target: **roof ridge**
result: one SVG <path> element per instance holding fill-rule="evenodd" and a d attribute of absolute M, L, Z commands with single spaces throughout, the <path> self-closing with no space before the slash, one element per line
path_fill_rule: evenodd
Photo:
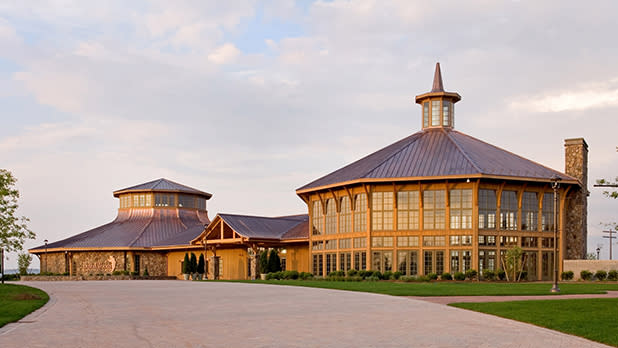
<path fill-rule="evenodd" d="M 372 172 L 394 157 L 400 153 L 405 149 L 412 143 L 418 140 L 419 136 L 417 136 L 412 139 L 403 146 L 389 156 L 387 156 L 384 160 L 380 162 L 370 170 L 369 170 L 361 176 L 358 177 L 360 178 L 365 178 L 368 174 Z M 421 131 L 414 133 L 411 135 L 401 140 L 400 141 L 400 142 L 404 142 L 404 141 L 409 139 L 418 134 L 425 134 L 425 130 L 421 130 Z M 385 148 L 377 151 L 381 151 L 391 146 L 396 144 L 397 143 L 386 146 Z M 373 154 L 371 154 L 365 157 L 365 158 L 371 155 Z"/>
<path fill-rule="evenodd" d="M 480 139 L 471 136 L 461 132 L 455 131 L 456 132 L 471 139 L 478 141 L 490 146 L 508 153 L 521 159 L 535 164 L 551 171 L 556 172 L 562 175 L 564 175 L 574 180 L 575 181 L 579 181 L 578 179 L 572 176 L 557 170 L 544 165 L 536 161 L 527 158 L 500 147 L 489 143 Z"/>
<path fill-rule="evenodd" d="M 454 144 L 464 157 L 479 173 L 483 172 L 480 168 L 468 155 L 457 141 L 450 136 L 449 132 L 445 131 L 447 130 L 442 129 L 448 139 Z"/>

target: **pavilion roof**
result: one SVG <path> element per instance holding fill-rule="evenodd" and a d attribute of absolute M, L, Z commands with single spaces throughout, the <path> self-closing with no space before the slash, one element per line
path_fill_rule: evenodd
<path fill-rule="evenodd" d="M 161 192 L 173 192 L 193 194 L 202 196 L 207 199 L 211 199 L 212 194 L 189 187 L 172 181 L 164 178 L 160 178 L 149 182 L 133 186 L 118 190 L 113 193 L 114 197 L 118 197 L 121 193 L 134 192 L 154 191 Z"/>

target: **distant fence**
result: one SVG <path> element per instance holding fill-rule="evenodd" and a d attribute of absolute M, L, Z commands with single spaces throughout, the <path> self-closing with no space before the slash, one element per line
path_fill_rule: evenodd
<path fill-rule="evenodd" d="M 599 270 L 609 271 L 612 270 L 618 270 L 618 260 L 564 260 L 564 267 L 563 267 L 565 271 L 573 271 L 575 280 L 580 279 L 580 271 L 586 270 L 594 273 Z"/>

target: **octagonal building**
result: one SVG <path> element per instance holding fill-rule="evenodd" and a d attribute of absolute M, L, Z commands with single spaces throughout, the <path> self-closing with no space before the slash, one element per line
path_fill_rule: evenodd
<path fill-rule="evenodd" d="M 587 166 L 587 144 L 582 138 L 565 140 L 566 167 L 562 173 L 455 130 L 455 104 L 462 99 L 458 93 L 444 91 L 439 62 L 436 67 L 431 91 L 417 96 L 416 101 L 421 107 L 421 130 L 386 147 L 297 189 L 296 193 L 307 203 L 310 219 L 309 241 L 311 272 L 320 276 L 335 270 L 370 269 L 381 271 L 398 271 L 405 275 L 420 275 L 464 272 L 469 269 L 483 270 L 504 268 L 502 259 L 509 247 L 520 246 L 524 252 L 525 269 L 530 280 L 544 280 L 552 278 L 554 242 L 558 247 L 559 268 L 563 269 L 561 260 L 584 258 L 586 252 Z M 553 232 L 554 193 L 551 182 L 557 180 L 560 184 L 558 191 L 559 238 L 555 242 Z"/>

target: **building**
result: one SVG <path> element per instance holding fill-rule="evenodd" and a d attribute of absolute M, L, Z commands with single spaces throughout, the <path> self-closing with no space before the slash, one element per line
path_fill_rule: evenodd
<path fill-rule="evenodd" d="M 202 252 L 202 247 L 190 245 L 190 241 L 200 234 L 210 222 L 207 215 L 207 200 L 211 199 L 211 194 L 164 179 L 152 181 L 113 192 L 113 196 L 119 199 L 118 215 L 114 221 L 68 238 L 28 250 L 41 259 L 41 272 L 64 273 L 72 275 L 107 274 L 116 271 L 128 271 L 142 274 L 147 268 L 149 274 L 159 276 L 181 274 L 181 263 L 185 252 Z"/>
<path fill-rule="evenodd" d="M 206 205 L 212 194 L 162 179 L 116 191 L 113 196 L 120 200 L 118 216 L 113 222 L 63 240 L 29 250 L 41 258 L 42 271 L 75 275 L 109 273 L 119 270 L 141 273 L 148 267 L 149 274 L 180 277 L 183 257 L 188 252 L 205 254 L 209 279 L 254 279 L 257 275 L 257 255 L 271 247 L 279 250 L 283 268 L 312 272 L 319 277 L 336 270 L 365 269 L 401 272 L 406 275 L 424 275 L 504 268 L 502 257 L 508 249 L 517 246 L 522 247 L 528 279 L 552 279 L 554 244 L 559 250 L 558 260 L 584 258 L 586 253 L 587 223 L 587 144 L 582 138 L 565 140 L 565 173 L 554 170 L 455 130 L 455 103 L 461 100 L 460 94 L 444 90 L 440 67 L 437 63 L 431 91 L 415 97 L 421 107 L 421 130 L 296 190 L 297 195 L 307 204 L 308 214 L 274 217 L 239 215 L 219 213 L 210 223 Z M 554 241 L 554 193 L 552 182 L 560 182 L 558 190 L 559 239 Z"/>
<path fill-rule="evenodd" d="M 523 248 L 525 265 L 529 279 L 551 279 L 553 266 L 553 198 L 552 179 L 560 180 L 559 197 L 559 260 L 584 258 L 586 250 L 587 145 L 583 139 L 569 139 L 565 140 L 566 158 L 566 171 L 561 173 L 455 130 L 455 103 L 461 100 L 460 94 L 444 90 L 440 67 L 438 62 L 431 91 L 417 96 L 415 102 L 421 105 L 422 130 L 297 189 L 296 193 L 306 202 L 311 220 L 310 243 L 312 272 L 319 277 L 335 270 L 370 269 L 382 271 L 399 271 L 406 275 L 414 275 L 503 268 L 501 255 L 510 247 L 517 246 Z"/>

